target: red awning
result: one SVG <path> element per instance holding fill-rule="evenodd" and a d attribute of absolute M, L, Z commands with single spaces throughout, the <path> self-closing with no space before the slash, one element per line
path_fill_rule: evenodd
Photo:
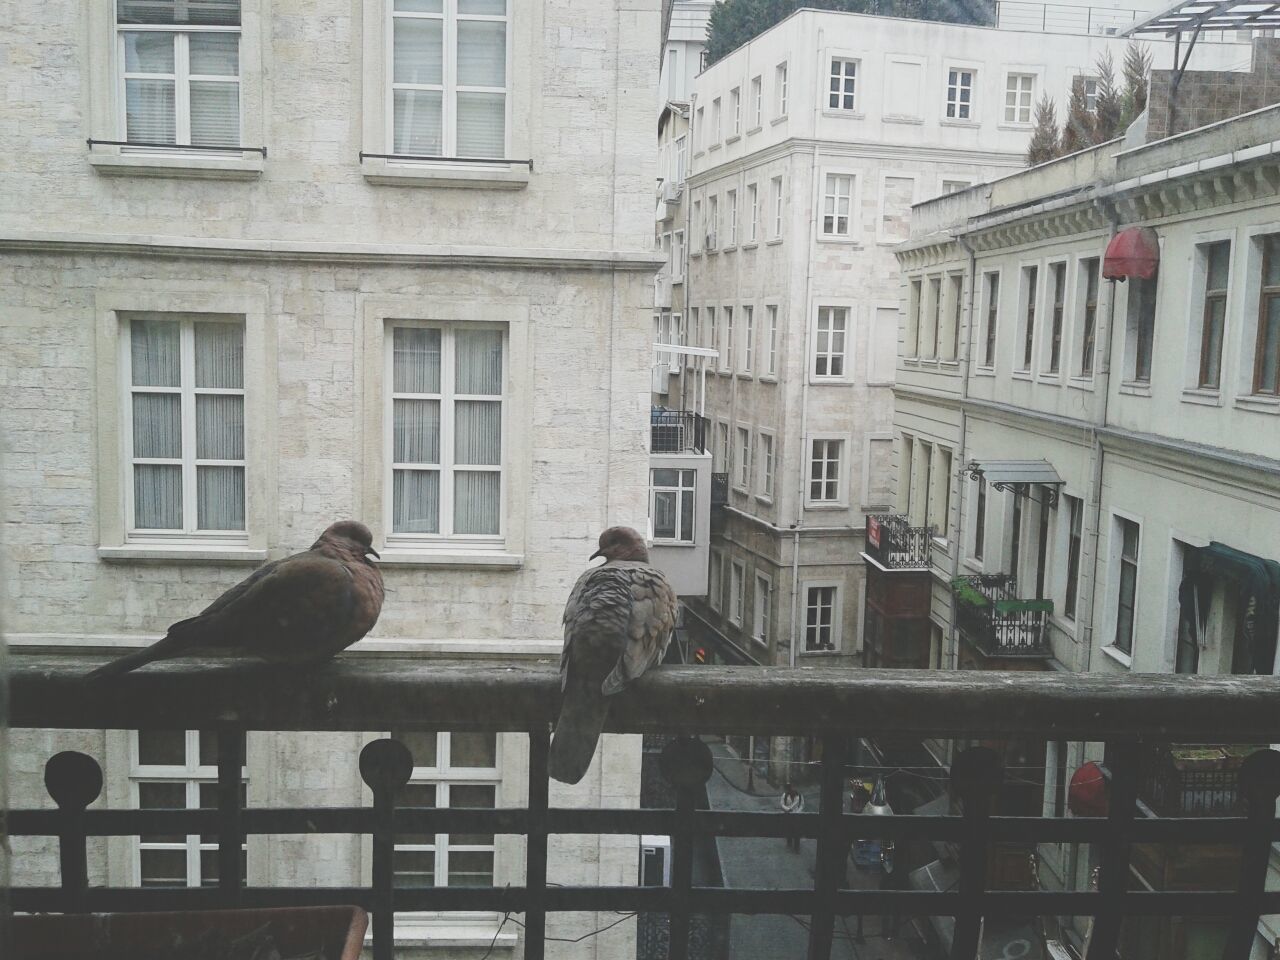
<path fill-rule="evenodd" d="M 1090 761 L 1082 765 L 1072 776 L 1068 791 L 1068 807 L 1075 816 L 1106 816 L 1108 811 L 1107 792 L 1107 784 L 1101 769 L 1097 763 Z"/>
<path fill-rule="evenodd" d="M 1105 253 L 1102 275 L 1105 280 L 1123 280 L 1131 278 L 1152 279 L 1157 273 L 1160 254 L 1159 239 L 1154 230 L 1148 227 L 1130 227 L 1119 232 L 1111 240 Z"/>

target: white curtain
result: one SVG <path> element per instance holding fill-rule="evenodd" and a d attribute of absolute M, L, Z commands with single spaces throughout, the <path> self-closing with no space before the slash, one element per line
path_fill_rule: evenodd
<path fill-rule="evenodd" d="M 393 365 L 392 388 L 395 393 L 422 394 L 440 393 L 441 387 L 441 330 L 413 327 L 396 327 L 393 331 Z M 397 399 L 393 400 L 393 455 L 395 462 L 413 464 L 439 464 L 441 457 L 441 402 L 436 399 Z M 393 533 L 439 533 L 440 472 L 436 470 L 395 470 L 393 478 Z"/>
<path fill-rule="evenodd" d="M 499 401 L 466 401 L 460 400 L 455 403 L 455 460 L 456 464 L 498 466 L 501 462 L 501 405 Z"/>
<path fill-rule="evenodd" d="M 501 397 L 503 375 L 502 334 L 500 330 L 460 329 L 455 335 L 455 392 L 459 395 Z M 500 466 L 501 462 L 501 400 L 457 400 L 454 406 L 455 462 L 459 464 Z M 454 533 L 495 535 L 499 532 L 501 483 L 499 471 L 454 470 Z"/>
<path fill-rule="evenodd" d="M 195 388 L 242 389 L 244 385 L 243 374 L 243 327 L 236 324 L 209 322 L 196 322 L 194 326 L 195 358 Z"/>
<path fill-rule="evenodd" d="M 494 159 L 503 159 L 505 155 L 505 95 L 500 93 L 457 93 L 457 155 L 461 157 L 472 157 Z"/>
<path fill-rule="evenodd" d="M 479 534 L 496 535 L 499 531 L 500 501 L 500 474 L 496 472 L 485 472 L 456 470 L 454 474 L 455 483 L 454 516 L 454 532 L 460 534 Z"/>
<path fill-rule="evenodd" d="M 506 89 L 506 23 L 498 21 L 478 21 L 458 20 L 457 25 L 457 82 L 460 88 L 475 87 Z M 463 92 L 457 92 L 457 148 L 459 156 L 501 158 L 505 156 L 505 92 Z M 493 7 L 502 5 L 483 4 L 478 1 L 471 6 Z"/>
<path fill-rule="evenodd" d="M 502 334 L 500 330 L 462 329 L 456 333 L 456 354 L 455 361 L 456 393 L 461 395 L 500 396 L 502 392 Z"/>
<path fill-rule="evenodd" d="M 244 397 L 240 394 L 197 394 L 195 398 L 196 454 L 198 459 L 243 461 L 245 457 Z M 234 324 L 198 321 L 194 326 L 194 384 L 196 388 L 243 389 L 243 328 Z M 208 530 L 240 530 L 245 528 L 245 467 L 232 465 L 197 466 L 197 528 Z"/>
<path fill-rule="evenodd" d="M 407 464 L 440 464 L 440 400 L 395 399 L 393 403 L 393 430 L 394 462 Z"/>
<path fill-rule="evenodd" d="M 393 533 L 439 533 L 439 482 L 440 474 L 438 470 L 395 470 L 393 480 Z"/>
<path fill-rule="evenodd" d="M 245 530 L 244 505 L 245 501 L 244 468 L 237 466 L 199 466 L 197 470 L 197 505 L 198 527 L 203 530 Z"/>
<path fill-rule="evenodd" d="M 407 327 L 395 327 L 393 335 L 393 392 L 398 393 L 440 393 L 441 346 L 441 333 L 439 329 Z"/>
<path fill-rule="evenodd" d="M 393 83 L 443 85 L 443 20 L 396 17 L 393 22 Z M 393 90 L 393 152 L 413 155 L 436 156 L 443 154 L 442 90 L 400 89 Z M 398 0 L 396 9 L 414 9 L 418 4 L 408 5 Z"/>
<path fill-rule="evenodd" d="M 134 466 L 134 497 L 135 509 L 134 526 L 141 529 L 153 529 L 180 530 L 182 526 L 182 486 L 181 467 L 177 465 L 153 465 L 147 464 Z"/>

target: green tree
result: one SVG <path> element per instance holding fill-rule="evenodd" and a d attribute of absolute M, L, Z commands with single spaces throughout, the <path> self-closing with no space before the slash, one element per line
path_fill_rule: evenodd
<path fill-rule="evenodd" d="M 1086 148 L 1096 143 L 1096 120 L 1094 114 L 1088 109 L 1086 97 L 1085 80 L 1084 76 L 1077 76 L 1073 79 L 1067 113 L 1063 127 L 1060 146 L 1060 154 L 1072 153 Z"/>
<path fill-rule="evenodd" d="M 1144 111 L 1147 105 L 1148 77 L 1152 63 L 1152 57 L 1146 46 L 1131 41 L 1126 48 L 1122 70 L 1124 85 L 1124 92 L 1122 98 L 1122 126 L 1126 127 Z"/>
<path fill-rule="evenodd" d="M 1109 49 L 1105 49 L 1096 62 L 1098 75 L 1095 114 L 1095 129 L 1093 143 L 1107 142 L 1123 133 L 1122 122 L 1122 105 L 1119 91 L 1117 86 L 1113 59 Z"/>
<path fill-rule="evenodd" d="M 1029 166 L 1046 162 L 1059 156 L 1060 144 L 1055 102 L 1043 93 L 1036 106 L 1034 117 L 1035 125 L 1028 148 L 1027 159 Z"/>

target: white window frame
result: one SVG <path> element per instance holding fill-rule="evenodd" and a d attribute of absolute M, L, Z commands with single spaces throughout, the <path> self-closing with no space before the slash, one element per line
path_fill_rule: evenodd
<path fill-rule="evenodd" d="M 695 542 L 697 525 L 696 470 L 676 467 L 652 467 L 650 471 L 650 498 L 649 507 L 651 540 L 655 543 L 670 544 L 691 544 Z M 675 494 L 676 537 L 658 537 L 654 523 L 657 510 L 657 498 L 660 493 Z M 657 470 L 671 470 L 677 473 L 677 486 L 658 485 L 655 475 Z M 689 531 L 681 530 L 684 504 L 687 498 L 692 504 L 692 514 Z"/>
<path fill-rule="evenodd" d="M 704 249 L 708 252 L 716 252 L 720 241 L 718 236 L 719 224 L 719 209 L 718 196 L 712 193 L 707 195 L 706 220 L 706 235 Z"/>
<path fill-rule="evenodd" d="M 1036 89 L 1039 78 L 1037 73 L 1030 70 L 1010 68 L 1005 73 L 1004 96 L 1002 113 L 1003 123 L 1010 126 L 1027 127 L 1032 126 L 1036 99 Z M 1009 98 L 1012 93 L 1015 98 L 1014 104 L 1009 104 Z M 1025 106 L 1021 101 L 1024 91 L 1027 98 Z M 1025 118 L 1021 115 L 1025 108 Z"/>
<path fill-rule="evenodd" d="M 758 130 L 762 127 L 762 103 L 763 99 L 762 78 L 760 74 L 751 79 L 752 108 L 754 121 L 751 128 L 748 133 L 754 132 Z"/>
<path fill-rule="evenodd" d="M 843 584 L 837 580 L 805 580 L 800 583 L 804 598 L 804 618 L 801 628 L 801 653 L 808 655 L 840 654 L 842 645 L 842 604 Z M 831 597 L 830 648 L 809 647 L 809 610 L 815 607 L 813 592 L 831 590 Z M 819 595 L 817 606 L 821 607 L 821 599 Z"/>
<path fill-rule="evenodd" d="M 856 114 L 858 110 L 859 77 L 861 60 L 854 57 L 833 55 L 828 58 L 827 85 L 824 101 L 824 112 L 843 114 Z M 836 103 L 831 102 L 834 97 Z"/>
<path fill-rule="evenodd" d="M 977 122 L 976 100 L 979 72 L 975 66 L 949 61 L 944 64 L 944 99 L 943 122 L 948 124 Z M 968 102 L 964 103 L 960 95 L 966 88 L 970 94 Z M 962 80 L 966 74 L 969 81 L 966 85 Z M 952 82 L 952 73 L 956 73 L 956 82 Z"/>
<path fill-rule="evenodd" d="M 719 373 L 730 376 L 734 371 L 734 329 L 733 322 L 734 308 L 732 304 L 723 304 L 720 311 L 723 325 L 723 335 L 721 340 Z"/>
<path fill-rule="evenodd" d="M 947 176 L 939 178 L 938 195 L 947 195 L 965 190 L 973 186 L 973 180 Z"/>
<path fill-rule="evenodd" d="M 848 483 L 850 438 L 847 434 L 818 433 L 810 435 L 806 440 L 805 457 L 806 476 L 805 489 L 805 505 L 809 508 L 843 507 L 847 505 L 847 487 Z M 834 497 L 813 498 L 813 486 L 815 482 L 822 484 L 824 494 L 830 484 L 834 483 Z M 814 480 L 813 466 L 817 461 L 823 464 L 821 480 Z M 833 443 L 835 456 L 831 457 Z M 834 465 L 834 477 L 830 476 Z M 820 461 L 815 455 L 821 453 Z M 823 445 L 819 451 L 817 444 Z"/>
<path fill-rule="evenodd" d="M 1045 267 L 1039 260 L 1018 263 L 1018 310 L 1015 327 L 1016 335 L 1013 374 L 1025 378 L 1029 378 L 1036 363 L 1036 341 L 1043 336 L 1044 319 L 1042 305 L 1042 293 L 1045 287 Z M 1031 333 L 1031 347 L 1027 351 L 1028 327 L 1028 311 L 1034 324 Z M 1033 269 L 1035 273 L 1034 282 L 1030 279 Z"/>
<path fill-rule="evenodd" d="M 1002 270 L 998 269 L 982 270 L 981 333 L 980 342 L 974 346 L 976 368 L 988 371 L 994 371 L 999 352 L 1000 301 L 1004 288 Z M 987 345 L 989 341 L 992 347 L 989 363 L 987 356 Z M 995 277 L 994 298 L 991 280 Z"/>
<path fill-rule="evenodd" d="M 722 418 L 717 420 L 716 449 L 715 453 L 719 455 L 719 469 L 715 471 L 728 474 L 732 472 L 731 467 L 730 426 L 728 420 Z"/>
<path fill-rule="evenodd" d="M 730 564 L 728 616 L 729 621 L 735 625 L 741 627 L 745 619 L 745 596 L 746 574 L 745 565 L 741 560 L 733 559 Z"/>
<path fill-rule="evenodd" d="M 741 90 L 739 86 L 735 86 L 730 91 L 730 106 L 732 117 L 732 130 L 731 134 L 727 139 L 730 141 L 738 139 L 741 135 L 742 131 L 742 117 Z"/>
<path fill-rule="evenodd" d="M 1238 358 L 1234 374 L 1229 370 L 1225 346 L 1221 379 L 1225 387 L 1233 377 L 1236 384 L 1236 406 L 1255 411 L 1277 412 L 1276 395 L 1255 390 L 1265 245 L 1268 236 L 1280 234 L 1280 220 L 1247 226 L 1233 245 L 1232 281 L 1243 286 L 1244 296 L 1234 302 L 1242 305 L 1239 309 Z M 1236 280 L 1242 270 L 1243 280 Z"/>
<path fill-rule="evenodd" d="M 774 379 L 777 375 L 777 359 L 778 325 L 780 305 L 776 303 L 764 303 L 767 330 L 768 334 L 764 375 Z"/>
<path fill-rule="evenodd" d="M 775 66 L 775 120 L 781 120 L 787 116 L 788 108 L 788 61 L 783 61 Z"/>
<path fill-rule="evenodd" d="M 751 632 L 751 639 L 762 646 L 767 647 L 769 640 L 769 630 L 772 613 L 772 582 L 768 575 L 757 570 L 754 575 L 752 628 Z"/>
<path fill-rule="evenodd" d="M 780 242 L 783 236 L 785 201 L 783 186 L 784 182 L 782 175 L 771 177 L 771 186 L 773 197 L 773 231 L 770 239 L 774 242 Z"/>
<path fill-rule="evenodd" d="M 734 488 L 740 492 L 747 493 L 750 487 L 752 464 L 752 431 L 749 425 L 738 422 L 735 426 L 735 457 Z"/>
<path fill-rule="evenodd" d="M 750 304 L 742 304 L 743 326 L 743 348 L 740 354 L 741 358 L 741 365 L 739 373 L 747 375 L 751 374 L 755 357 L 755 338 L 754 305 Z"/>
<path fill-rule="evenodd" d="M 1234 276 L 1237 271 L 1239 254 L 1233 229 L 1196 234 L 1192 239 L 1191 269 L 1188 277 L 1187 318 L 1187 340 L 1184 389 L 1187 394 L 1219 395 L 1228 378 L 1227 349 L 1227 335 L 1231 330 L 1232 312 L 1235 307 Z M 1222 327 L 1218 372 L 1218 386 L 1201 386 L 1200 379 L 1203 358 L 1202 353 L 1208 284 L 1209 255 L 1213 246 L 1225 242 L 1228 246 L 1228 273 L 1225 290 L 1225 306 Z"/>
<path fill-rule="evenodd" d="M 845 382 L 851 379 L 851 366 L 853 362 L 852 337 L 856 323 L 853 304 L 845 302 L 824 302 L 816 304 L 813 316 L 813 353 L 810 359 L 810 374 L 812 382 Z M 836 327 L 837 318 L 843 321 L 843 329 L 838 331 Z M 831 372 L 838 360 L 840 373 Z M 826 348 L 819 346 L 825 332 Z M 834 347 L 839 334 L 840 350 Z"/>
<path fill-rule="evenodd" d="M 705 126 L 705 107 L 698 107 L 696 111 L 694 128 L 695 146 L 695 153 L 700 154 L 705 151 L 707 144 L 707 130 Z"/>
<path fill-rule="evenodd" d="M 1143 555 L 1145 523 L 1141 517 L 1126 511 L 1111 509 L 1108 537 L 1108 556 L 1110 561 L 1107 577 L 1107 606 L 1106 631 L 1101 638 L 1103 652 L 1125 666 L 1132 666 L 1141 633 L 1141 609 L 1140 602 L 1143 595 Z M 1134 607 L 1129 651 L 1122 650 L 1114 644 L 1118 627 L 1123 543 L 1123 530 L 1121 521 L 1135 524 L 1138 529 L 1138 552 L 1135 564 Z"/>
<path fill-rule="evenodd" d="M 738 240 L 737 234 L 738 226 L 738 193 L 736 188 L 727 190 L 726 197 L 726 210 L 727 222 L 726 241 L 723 245 L 726 250 L 736 248 Z"/>
<path fill-rule="evenodd" d="M 707 600 L 709 606 L 713 611 L 720 612 L 722 600 L 724 555 L 718 550 L 712 549 L 710 553 Z"/>
<path fill-rule="evenodd" d="M 712 131 L 713 137 L 709 148 L 714 149 L 720 146 L 722 140 L 723 124 L 722 98 L 717 97 L 712 100 Z"/>
<path fill-rule="evenodd" d="M 857 223 L 860 206 L 860 176 L 856 171 L 845 169 L 823 168 L 821 179 L 821 227 L 819 236 L 822 241 L 850 242 L 856 240 L 858 233 Z M 847 181 L 848 187 L 847 195 L 840 188 L 843 181 Z M 840 213 L 842 200 L 846 204 L 844 215 Z M 843 215 L 844 229 L 840 230 L 840 220 Z"/>
<path fill-rule="evenodd" d="M 758 242 L 759 200 L 758 183 L 749 183 L 746 188 L 747 192 L 747 208 L 749 216 L 746 243 L 754 245 Z"/>
<path fill-rule="evenodd" d="M 682 283 L 684 278 L 685 246 L 685 231 L 681 229 L 673 232 L 672 237 L 672 283 Z"/>
<path fill-rule="evenodd" d="M 776 437 L 773 430 L 762 428 L 758 431 L 757 444 L 757 488 L 756 499 L 766 502 L 772 502 L 774 494 L 774 478 L 776 467 Z"/>

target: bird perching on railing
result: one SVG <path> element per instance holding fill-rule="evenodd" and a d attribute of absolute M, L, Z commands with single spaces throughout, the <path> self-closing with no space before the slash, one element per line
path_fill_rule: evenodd
<path fill-rule="evenodd" d="M 609 709 L 609 698 L 662 659 L 674 628 L 677 614 L 677 596 L 662 571 L 651 565 L 643 538 L 632 527 L 614 526 L 600 534 L 598 550 L 589 558 L 604 557 L 606 563 L 588 570 L 576 581 L 564 610 L 565 641 L 561 662 L 562 703 L 549 753 L 548 770 L 553 779 L 572 784 L 580 781 L 589 767 Z"/>
<path fill-rule="evenodd" d="M 369 528 L 357 521 L 341 521 L 330 525 L 307 551 L 269 563 L 226 592 L 196 616 L 171 625 L 165 637 L 146 648 L 118 658 L 91 672 L 88 679 L 96 680 L 119 675 L 156 660 L 203 655 L 252 657 L 274 663 L 301 665 L 325 661 L 365 636 L 377 621 L 385 594 L 381 573 L 369 557 L 377 558 Z"/>

